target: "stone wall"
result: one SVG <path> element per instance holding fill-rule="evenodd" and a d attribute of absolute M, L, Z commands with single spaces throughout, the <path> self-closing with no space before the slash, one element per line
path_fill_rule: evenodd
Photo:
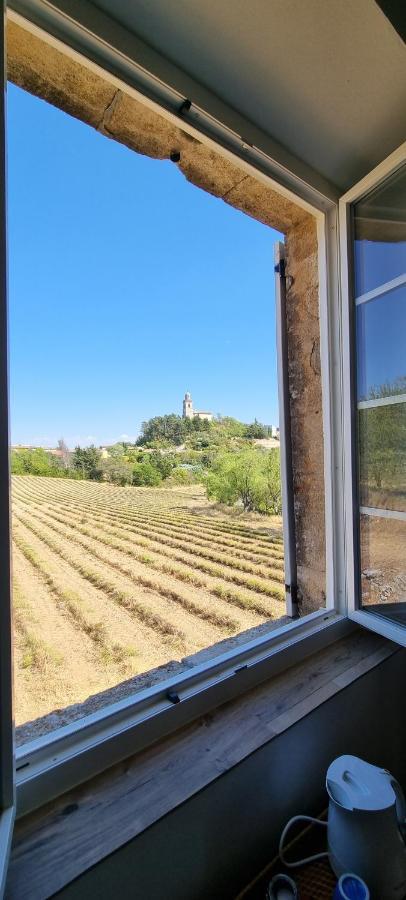
<path fill-rule="evenodd" d="M 93 71 L 14 23 L 9 21 L 7 35 L 9 80 L 49 102 L 137 152 L 158 159 L 176 159 L 176 164 L 190 182 L 263 223 L 285 234 L 287 256 L 289 368 L 299 595 L 303 601 L 303 609 L 318 608 L 324 601 L 325 571 L 323 440 L 319 338 L 317 243 L 315 223 L 312 217 L 300 208 L 170 121 Z M 270 259 L 270 279 L 274 276 Z"/>

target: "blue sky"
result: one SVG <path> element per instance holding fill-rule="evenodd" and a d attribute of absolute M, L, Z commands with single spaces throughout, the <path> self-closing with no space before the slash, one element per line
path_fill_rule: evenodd
<path fill-rule="evenodd" d="M 155 415 L 181 411 L 182 394 L 190 389 L 196 407 L 250 421 L 278 422 L 276 372 L 273 243 L 281 236 L 188 183 L 173 163 L 151 160 L 134 153 L 10 84 L 8 91 L 8 162 L 11 406 L 12 442 L 54 445 L 62 435 L 69 445 L 108 442 L 137 436 L 141 421 Z"/>

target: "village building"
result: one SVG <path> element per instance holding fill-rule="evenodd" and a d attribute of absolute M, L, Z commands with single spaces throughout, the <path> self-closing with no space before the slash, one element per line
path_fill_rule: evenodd
<path fill-rule="evenodd" d="M 214 416 L 211 412 L 205 411 L 198 411 L 194 410 L 191 395 L 189 392 L 186 392 L 183 401 L 183 418 L 190 418 L 188 419 L 197 418 L 203 420 L 212 421 Z"/>

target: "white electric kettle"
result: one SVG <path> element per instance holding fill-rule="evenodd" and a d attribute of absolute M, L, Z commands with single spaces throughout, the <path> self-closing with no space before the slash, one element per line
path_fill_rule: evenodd
<path fill-rule="evenodd" d="M 328 816 L 328 847 L 330 863 L 337 877 L 347 872 L 354 872 L 364 880 L 368 886 L 372 900 L 404 900 L 406 896 L 406 806 L 404 796 L 398 783 L 386 770 L 373 766 L 354 756 L 346 755 L 338 758 L 329 766 L 326 778 L 327 791 L 330 798 Z"/>

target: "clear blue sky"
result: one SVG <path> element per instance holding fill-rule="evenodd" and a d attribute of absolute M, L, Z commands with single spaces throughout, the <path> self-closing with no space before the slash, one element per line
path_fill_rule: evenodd
<path fill-rule="evenodd" d="M 12 442 L 54 445 L 62 435 L 68 444 L 107 443 L 138 434 L 141 421 L 158 414 L 181 411 L 183 392 L 190 390 L 196 407 L 251 422 L 255 417 L 269 424 L 278 422 L 276 374 L 273 244 L 281 236 L 189 184 L 173 164 L 140 156 L 10 84 L 8 92 L 11 409 Z"/>

